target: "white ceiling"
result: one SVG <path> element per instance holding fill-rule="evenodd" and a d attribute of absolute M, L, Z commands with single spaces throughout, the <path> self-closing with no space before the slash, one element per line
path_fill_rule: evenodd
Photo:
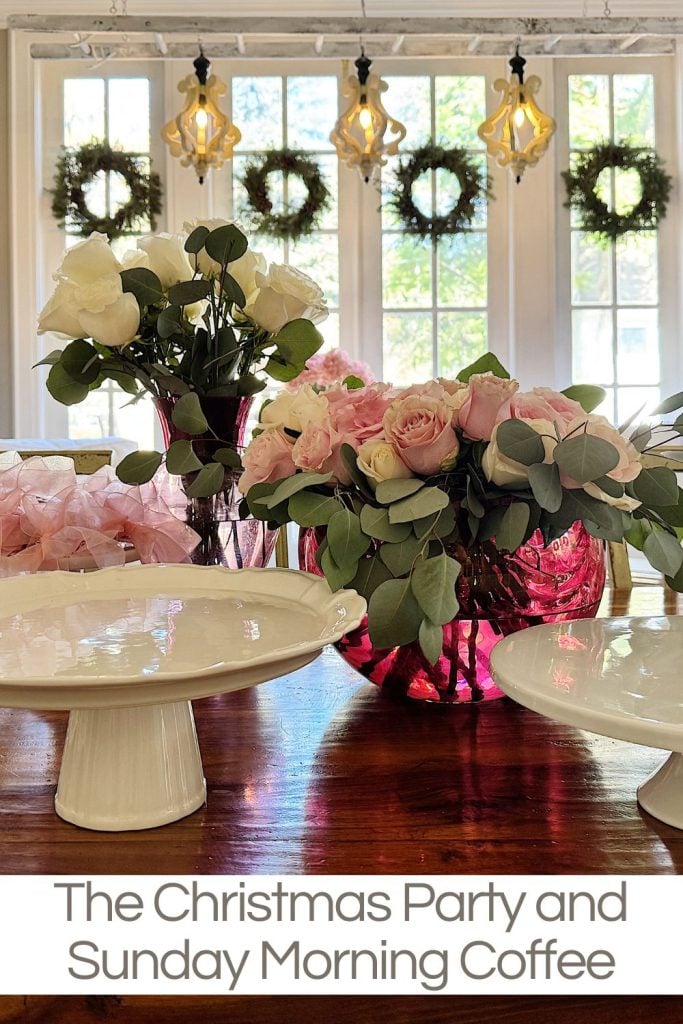
<path fill-rule="evenodd" d="M 494 2 L 490 0 L 365 0 L 366 12 L 369 17 L 432 16 L 467 17 L 471 16 L 496 17 L 578 17 L 586 14 L 591 17 L 603 16 L 604 0 L 521 0 Z M 128 13 L 134 15 L 158 14 L 241 16 L 359 16 L 362 9 L 361 0 L 134 0 L 133 0 L 128 0 Z M 5 19 L 12 14 L 109 14 L 112 0 L 0 0 L 0 18 Z M 608 0 L 613 17 L 683 16 L 683 0 Z M 118 0 L 119 12 L 122 7 L 122 0 Z"/>

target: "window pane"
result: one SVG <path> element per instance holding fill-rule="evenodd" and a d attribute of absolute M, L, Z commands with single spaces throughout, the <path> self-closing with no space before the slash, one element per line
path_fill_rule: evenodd
<path fill-rule="evenodd" d="M 126 151 L 145 153 L 150 151 L 150 140 L 149 80 L 144 78 L 118 78 L 109 80 L 109 127 L 108 136 L 110 144 L 115 148 L 119 147 Z"/>
<path fill-rule="evenodd" d="M 393 76 L 385 78 L 389 89 L 383 94 L 383 103 L 389 115 L 405 125 L 409 133 L 402 148 L 416 149 L 428 143 L 432 135 L 431 120 L 430 77 L 425 75 L 420 76 Z"/>
<path fill-rule="evenodd" d="M 431 274 L 431 243 L 413 236 L 384 233 L 383 239 L 383 261 L 384 305 L 391 308 L 398 307 L 431 307 L 432 301 Z"/>
<path fill-rule="evenodd" d="M 440 144 L 480 149 L 484 146 L 477 134 L 477 129 L 486 117 L 486 76 L 466 75 L 468 76 L 435 76 L 435 87 L 436 138 Z"/>
<path fill-rule="evenodd" d="M 440 313 L 438 319 L 439 344 L 438 351 L 438 372 L 440 376 L 455 377 L 459 371 L 473 362 L 487 351 L 487 317 L 485 313 L 478 314 L 456 313 Z"/>
<path fill-rule="evenodd" d="M 336 233 L 316 233 L 298 240 L 290 246 L 290 262 L 301 270 L 309 274 L 323 290 L 329 306 L 339 306 L 339 266 L 338 239 Z"/>
<path fill-rule="evenodd" d="M 93 438 L 109 435 L 109 399 L 108 388 L 103 387 L 95 391 L 92 391 L 84 401 L 75 406 L 68 407 L 69 437 L 77 439 Z M 129 436 L 126 432 L 123 436 Z"/>
<path fill-rule="evenodd" d="M 433 376 L 432 337 L 432 319 L 430 314 L 417 313 L 403 314 L 397 313 L 384 315 L 384 365 L 383 380 L 398 385 L 407 385 L 428 380 Z"/>
<path fill-rule="evenodd" d="M 616 245 L 617 271 L 617 298 L 619 303 L 625 305 L 639 304 L 656 305 L 658 301 L 658 268 L 657 235 L 653 232 L 631 232 L 618 239 Z"/>
<path fill-rule="evenodd" d="M 79 147 L 95 139 L 103 140 L 105 133 L 104 93 L 104 81 L 100 78 L 94 79 L 64 79 L 64 145 L 68 147 Z"/>
<path fill-rule="evenodd" d="M 572 302 L 576 305 L 612 304 L 612 261 L 610 248 L 596 240 L 595 236 L 578 232 L 572 232 Z"/>
<path fill-rule="evenodd" d="M 630 145 L 636 146 L 653 147 L 655 143 L 654 118 L 654 80 L 651 74 L 617 74 L 613 76 L 614 90 L 614 129 L 615 141 L 627 140 Z"/>
<path fill-rule="evenodd" d="M 233 121 L 242 133 L 242 138 L 239 146 L 242 151 L 258 151 L 273 147 L 280 147 L 283 141 L 282 116 L 282 79 L 278 77 L 235 77 L 233 81 Z"/>
<path fill-rule="evenodd" d="M 571 148 L 587 148 L 610 137 L 609 98 L 609 75 L 570 75 L 568 83 L 569 89 L 569 131 Z"/>
<path fill-rule="evenodd" d="M 115 435 L 122 436 L 136 441 L 141 450 L 151 450 L 155 449 L 154 434 L 154 428 L 155 416 L 151 400 L 145 399 L 130 405 L 131 396 L 122 392 L 119 388 L 112 386 L 113 421 L 113 431 Z"/>
<path fill-rule="evenodd" d="M 623 309 L 618 312 L 617 370 L 619 384 L 658 384 L 660 379 L 658 332 L 658 312 L 653 309 Z"/>
<path fill-rule="evenodd" d="M 614 373 L 612 349 L 612 317 L 611 310 L 574 310 L 573 315 L 573 379 L 579 383 L 611 384 L 614 380 Z"/>
<path fill-rule="evenodd" d="M 329 150 L 333 148 L 329 136 L 338 116 L 337 81 L 336 76 L 290 76 L 287 81 L 287 142 L 289 147 L 297 149 Z"/>
<path fill-rule="evenodd" d="M 644 406 L 646 410 L 655 407 L 659 400 L 659 388 L 648 388 L 632 387 L 618 389 L 617 398 L 617 405 L 616 422 L 622 423 Z"/>
<path fill-rule="evenodd" d="M 444 306 L 485 306 L 487 301 L 487 235 L 481 231 L 450 236 L 444 236 L 439 242 L 437 247 L 438 265 L 438 304 Z"/>

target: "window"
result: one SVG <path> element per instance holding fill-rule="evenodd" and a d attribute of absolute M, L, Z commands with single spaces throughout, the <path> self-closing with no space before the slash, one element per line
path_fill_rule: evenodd
<path fill-rule="evenodd" d="M 382 221 L 383 346 L 383 378 L 398 384 L 454 374 L 485 352 L 488 346 L 487 286 L 488 268 L 487 237 L 487 204 L 483 201 L 470 231 L 443 237 L 436 243 L 405 234 L 384 203 Z M 388 76 L 387 106 L 391 114 L 409 127 L 409 135 L 400 153 L 404 159 L 413 150 L 434 140 L 438 145 L 464 147 L 486 173 L 486 157 L 476 129 L 486 116 L 486 78 L 482 75 Z M 423 175 L 415 184 L 413 195 L 417 205 L 426 215 L 446 213 L 458 199 L 459 183 L 448 171 L 438 171 Z M 391 167 L 384 177 L 391 184 Z"/>
<path fill-rule="evenodd" d="M 581 231 L 575 214 L 571 217 L 571 310 L 572 368 L 574 382 L 594 382 L 606 388 L 608 396 L 601 411 L 619 423 L 644 405 L 652 406 L 658 399 L 662 374 L 660 354 L 658 233 L 654 232 L 628 233 L 614 242 L 597 240 Z M 568 85 L 570 159 L 601 141 L 611 140 L 649 149 L 655 146 L 654 75 L 645 73 L 620 73 L 569 74 Z M 606 169 L 598 180 L 599 195 L 612 210 L 628 209 L 639 199 L 639 181 L 635 172 Z"/>

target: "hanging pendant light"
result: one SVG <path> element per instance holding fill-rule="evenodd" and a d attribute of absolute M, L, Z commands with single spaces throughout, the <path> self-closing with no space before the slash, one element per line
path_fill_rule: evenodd
<path fill-rule="evenodd" d="M 227 87 L 219 77 L 213 74 L 207 79 L 210 63 L 200 46 L 200 53 L 194 62 L 195 73 L 187 76 L 178 85 L 178 91 L 187 94 L 187 100 L 181 112 L 164 126 L 161 133 L 163 140 L 168 144 L 171 154 L 180 158 L 183 166 L 194 166 L 201 185 L 210 167 L 220 168 L 226 160 L 232 158 L 234 146 L 241 140 L 241 132 L 220 109 L 218 103 L 219 98 L 225 94 Z"/>
<path fill-rule="evenodd" d="M 502 94 L 501 102 L 497 110 L 478 127 L 478 135 L 485 143 L 489 154 L 495 158 L 499 166 L 509 167 L 519 183 L 526 167 L 535 165 L 547 149 L 556 127 L 554 119 L 541 111 L 534 98 L 541 85 L 541 79 L 534 75 L 524 82 L 524 68 L 526 61 L 519 53 L 517 46 L 515 56 L 509 61 L 512 72 L 509 82 L 504 79 L 497 79 L 494 83 L 494 89 Z"/>
<path fill-rule="evenodd" d="M 380 167 L 386 164 L 388 156 L 397 154 L 400 142 L 406 137 L 406 127 L 387 113 L 382 102 L 381 95 L 389 87 L 380 77 L 370 72 L 372 61 L 361 50 L 361 55 L 355 62 L 357 75 L 348 75 L 342 86 L 342 95 L 350 100 L 348 107 L 340 116 L 330 137 L 340 160 L 350 167 L 356 167 L 366 183 L 377 176 Z M 396 137 L 385 141 L 387 131 Z"/>

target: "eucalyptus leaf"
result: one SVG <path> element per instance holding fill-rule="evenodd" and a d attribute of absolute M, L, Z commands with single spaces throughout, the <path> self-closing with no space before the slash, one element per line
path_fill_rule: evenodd
<path fill-rule="evenodd" d="M 370 599 L 368 609 L 368 619 L 370 639 L 375 647 L 381 649 L 388 649 L 410 643 L 417 639 L 422 618 L 419 607 L 410 587 L 410 580 L 388 580 L 376 588 Z"/>
<path fill-rule="evenodd" d="M 357 563 L 360 558 L 370 547 L 371 539 L 362 532 L 360 518 L 348 509 L 344 507 L 330 518 L 327 528 L 327 537 L 331 555 L 338 566 L 347 566 L 350 562 Z"/>
<path fill-rule="evenodd" d="M 683 390 L 669 397 L 661 402 L 652 412 L 651 416 L 664 415 L 683 407 Z"/>
<path fill-rule="evenodd" d="M 162 462 L 163 457 L 161 453 L 154 451 L 137 451 L 128 455 L 121 460 L 116 469 L 117 476 L 124 484 L 143 484 L 152 479 Z"/>
<path fill-rule="evenodd" d="M 676 474 L 673 470 L 665 467 L 643 468 L 639 474 L 632 483 L 632 489 L 635 497 L 648 507 L 676 505 L 679 499 L 679 491 Z"/>
<path fill-rule="evenodd" d="M 213 462 L 206 465 L 198 472 L 196 477 L 186 489 L 186 494 L 191 498 L 209 497 L 217 493 L 223 489 L 225 477 L 225 472 L 223 466 L 218 463 Z"/>
<path fill-rule="evenodd" d="M 246 499 L 250 513 L 254 518 L 268 522 L 273 521 L 282 524 L 286 523 L 289 519 L 286 502 L 270 509 L 266 505 L 267 499 L 273 494 L 279 485 L 279 481 L 274 483 L 256 483 L 247 492 Z"/>
<path fill-rule="evenodd" d="M 168 300 L 172 305 L 183 306 L 191 305 L 206 298 L 209 294 L 212 288 L 212 282 L 204 279 L 199 279 L 181 282 L 170 287 L 168 291 Z"/>
<path fill-rule="evenodd" d="M 394 577 L 399 577 L 409 572 L 423 547 L 423 542 L 414 537 L 410 537 L 401 543 L 383 543 L 379 550 L 379 556 Z"/>
<path fill-rule="evenodd" d="M 307 359 L 316 353 L 323 343 L 323 337 L 310 320 L 301 318 L 286 323 L 282 328 L 272 339 L 276 346 L 278 354 L 287 362 L 303 367 Z"/>
<path fill-rule="evenodd" d="M 270 508 L 287 500 L 299 491 L 311 486 L 316 486 L 324 484 L 330 481 L 334 474 L 330 473 L 300 472 L 282 481 L 265 503 Z"/>
<path fill-rule="evenodd" d="M 80 383 L 89 385 L 95 381 L 99 375 L 102 365 L 102 361 L 95 348 L 89 343 L 81 338 L 69 343 L 62 352 L 61 359 L 61 365 L 71 378 Z"/>
<path fill-rule="evenodd" d="M 660 529 L 654 529 L 645 540 L 643 547 L 643 552 L 654 569 L 670 577 L 675 577 L 683 565 L 683 549 L 678 538 Z"/>
<path fill-rule="evenodd" d="M 584 432 L 561 441 L 554 449 L 554 461 L 564 473 L 578 483 L 582 484 L 594 481 L 610 472 L 619 463 L 619 453 L 616 447 L 602 438 Z"/>
<path fill-rule="evenodd" d="M 496 534 L 495 542 L 498 549 L 513 553 L 523 543 L 530 517 L 529 505 L 524 502 L 513 502 L 506 509 Z"/>
<path fill-rule="evenodd" d="M 398 543 L 406 540 L 411 533 L 411 525 L 408 523 L 392 525 L 389 521 L 389 516 L 387 508 L 377 508 L 368 504 L 364 504 L 360 513 L 360 522 L 364 533 L 370 537 L 383 541 Z"/>
<path fill-rule="evenodd" d="M 189 253 L 194 254 L 198 254 L 204 247 L 205 241 L 209 234 L 209 228 L 204 225 L 197 225 L 188 236 L 184 244 L 184 250 Z"/>
<path fill-rule="evenodd" d="M 225 467 L 236 469 L 242 469 L 242 461 L 240 455 L 234 448 L 226 447 L 221 447 L 214 452 L 212 457 L 214 461 L 218 462 Z"/>
<path fill-rule="evenodd" d="M 251 396 L 258 393 L 266 388 L 266 382 L 255 375 L 251 373 L 246 373 L 241 375 L 237 381 L 237 392 L 239 396 L 246 397 Z"/>
<path fill-rule="evenodd" d="M 558 466 L 554 464 L 537 463 L 529 467 L 529 482 L 535 499 L 541 508 L 551 513 L 558 511 L 562 501 L 562 491 Z"/>
<path fill-rule="evenodd" d="M 244 234 L 234 225 L 225 225 L 209 232 L 204 241 L 204 248 L 209 256 L 223 266 L 235 261 L 246 253 L 248 246 L 248 241 Z"/>
<path fill-rule="evenodd" d="M 620 519 L 618 510 L 599 500 L 590 496 L 581 488 L 563 491 L 563 498 L 561 507 L 558 514 L 559 521 L 567 528 L 575 521 L 592 522 L 606 530 L 615 529 Z"/>
<path fill-rule="evenodd" d="M 389 519 L 392 524 L 414 521 L 439 511 L 450 504 L 449 496 L 439 488 L 430 486 L 423 488 L 418 492 L 392 504 L 389 509 Z"/>
<path fill-rule="evenodd" d="M 428 516 L 414 520 L 412 526 L 415 536 L 419 539 L 431 534 L 435 537 L 448 537 L 453 531 L 456 524 L 456 518 L 455 511 L 451 503 L 439 511 Z"/>
<path fill-rule="evenodd" d="M 239 309 L 244 309 L 247 303 L 246 297 L 241 287 L 234 277 L 226 273 L 222 281 L 222 292 L 226 299 L 239 307 Z"/>
<path fill-rule="evenodd" d="M 573 385 L 563 390 L 561 393 L 571 400 L 578 402 L 586 413 L 590 413 L 604 401 L 606 394 L 604 389 L 595 385 L 583 384 L 578 385 Z"/>
<path fill-rule="evenodd" d="M 175 426 L 181 431 L 190 435 L 200 435 L 208 432 L 209 426 L 201 407 L 200 400 L 196 392 L 189 392 L 180 397 L 173 407 L 172 420 Z"/>
<path fill-rule="evenodd" d="M 596 479 L 594 482 L 597 487 L 611 497 L 618 499 L 624 495 L 625 491 L 624 485 L 613 479 L 613 477 L 606 476 Z"/>
<path fill-rule="evenodd" d="M 496 433 L 496 442 L 501 453 L 508 458 L 523 465 L 528 466 L 542 462 L 545 456 L 545 449 L 542 439 L 534 429 L 522 420 L 515 419 L 503 420 L 498 426 Z"/>
<path fill-rule="evenodd" d="M 56 349 L 48 353 L 44 358 L 32 365 L 32 368 L 36 368 L 40 366 L 52 366 L 61 361 L 62 351 L 61 349 Z"/>
<path fill-rule="evenodd" d="M 301 372 L 302 366 L 298 364 L 290 363 L 285 360 L 278 357 L 277 354 L 273 354 L 268 360 L 263 369 L 265 373 L 275 380 L 284 383 L 294 380 Z"/>
<path fill-rule="evenodd" d="M 358 469 L 356 452 L 351 445 L 344 443 L 341 447 L 340 452 L 343 463 L 352 481 L 358 488 L 361 494 L 368 500 L 372 500 L 374 496 L 367 479 L 362 472 Z"/>
<path fill-rule="evenodd" d="M 483 517 L 485 513 L 485 509 L 478 496 L 471 477 L 467 478 L 466 500 L 465 503 L 466 507 L 472 515 L 479 519 Z"/>
<path fill-rule="evenodd" d="M 398 479 L 383 481 L 378 484 L 375 492 L 375 496 L 378 502 L 385 505 L 389 505 L 415 493 L 424 486 L 424 481 L 417 478 L 409 478 L 407 479 Z"/>
<path fill-rule="evenodd" d="M 423 618 L 419 628 L 418 637 L 419 644 L 423 655 L 429 664 L 435 665 L 439 659 L 441 655 L 443 647 L 443 631 L 442 627 L 432 622 L 427 618 Z"/>
<path fill-rule="evenodd" d="M 318 494 L 311 491 L 303 490 L 292 496 L 289 500 L 288 508 L 291 519 L 302 527 L 312 527 L 326 525 L 334 514 L 344 508 L 342 504 L 336 497 Z"/>
<path fill-rule="evenodd" d="M 455 593 L 455 584 L 461 568 L 458 562 L 444 553 L 432 558 L 418 560 L 412 573 L 411 580 L 412 591 L 420 607 L 426 616 L 437 625 L 443 625 L 451 621 L 458 611 L 458 603 Z"/>
<path fill-rule="evenodd" d="M 364 558 L 359 561 L 357 573 L 349 585 L 368 601 L 378 586 L 392 578 L 392 574 L 376 554 L 369 558 Z"/>
<path fill-rule="evenodd" d="M 493 508 L 488 511 L 480 524 L 478 534 L 478 541 L 483 542 L 496 536 L 506 512 L 506 506 L 501 505 Z"/>
<path fill-rule="evenodd" d="M 151 270 L 143 267 L 136 267 L 120 271 L 120 275 L 123 293 L 131 292 L 141 307 L 164 303 L 166 300 L 160 280 Z"/>
<path fill-rule="evenodd" d="M 457 380 L 467 383 L 472 375 L 490 372 L 497 377 L 504 379 L 509 379 L 510 375 L 493 353 L 490 352 L 485 354 L 460 372 L 457 377 Z"/>
<path fill-rule="evenodd" d="M 652 531 L 652 528 L 648 520 L 643 518 L 634 520 L 629 530 L 625 531 L 624 536 L 624 540 L 629 544 L 638 550 L 642 551 L 645 541 Z"/>
<path fill-rule="evenodd" d="M 344 379 L 342 383 L 349 390 L 357 390 L 365 387 L 365 382 L 360 378 L 354 374 L 350 374 Z"/>
<path fill-rule="evenodd" d="M 187 440 L 177 440 L 170 445 L 166 457 L 166 468 L 169 473 L 175 475 L 181 475 L 193 472 L 202 468 L 203 464 L 199 459 L 194 452 L 191 441 Z"/>
<path fill-rule="evenodd" d="M 351 560 L 342 566 L 338 565 L 332 556 L 330 549 L 328 544 L 320 559 L 320 566 L 331 589 L 336 592 L 337 591 L 351 582 L 357 573 L 358 561 Z"/>
<path fill-rule="evenodd" d="M 51 368 L 48 374 L 46 382 L 47 389 L 51 396 L 63 405 L 70 406 L 82 402 L 87 396 L 89 392 L 88 384 L 75 381 L 67 372 L 61 363 L 56 363 Z"/>

